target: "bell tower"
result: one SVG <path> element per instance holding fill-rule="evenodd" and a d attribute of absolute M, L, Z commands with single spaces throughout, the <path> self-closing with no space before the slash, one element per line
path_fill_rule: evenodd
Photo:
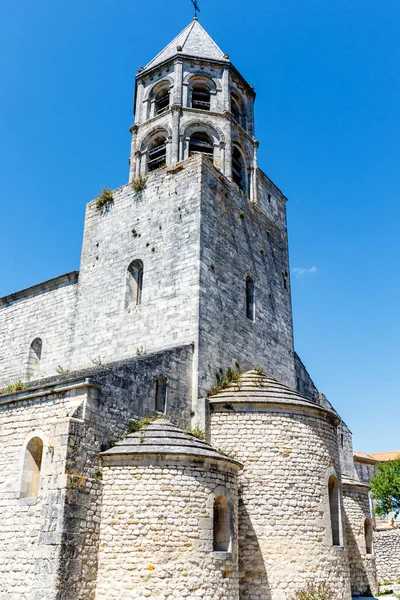
<path fill-rule="evenodd" d="M 130 180 L 164 166 L 170 167 L 195 154 L 205 154 L 226 177 L 234 182 L 253 201 L 256 197 L 257 142 L 254 138 L 254 108 L 255 92 L 235 68 L 228 57 L 210 37 L 196 18 L 163 50 L 139 72 L 136 78 L 135 107 L 135 123 L 132 127 L 132 146 L 130 162 Z"/>

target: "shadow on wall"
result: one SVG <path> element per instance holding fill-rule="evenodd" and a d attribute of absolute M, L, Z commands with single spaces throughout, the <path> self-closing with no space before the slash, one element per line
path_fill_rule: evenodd
<path fill-rule="evenodd" d="M 346 514 L 346 532 L 351 580 L 351 589 L 352 595 L 360 595 L 374 593 L 378 591 L 376 584 L 376 580 L 373 554 L 361 554 L 356 536 Z"/>
<path fill-rule="evenodd" d="M 264 561 L 255 530 L 252 525 L 250 517 L 244 505 L 239 498 L 239 580 L 240 598 L 259 598 L 261 591 L 265 600 L 271 600 L 271 593 Z"/>

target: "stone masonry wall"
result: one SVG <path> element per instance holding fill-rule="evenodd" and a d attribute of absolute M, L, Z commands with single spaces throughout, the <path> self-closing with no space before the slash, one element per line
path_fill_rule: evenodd
<path fill-rule="evenodd" d="M 157 600 L 170 600 L 178 598 L 213 600 L 238 600 L 237 553 L 237 502 L 236 473 L 214 462 L 175 457 L 150 457 L 146 460 L 116 457 L 111 460 L 105 460 L 103 483 L 104 487 L 103 508 L 102 512 L 98 580 L 96 600 L 128 600 L 150 598 Z M 234 525 L 235 539 L 232 555 L 212 552 L 212 493 L 220 486 L 225 487 L 231 492 L 234 509 Z"/>
<path fill-rule="evenodd" d="M 345 517 L 345 528 L 347 541 L 352 591 L 353 595 L 362 595 L 367 592 L 371 591 L 375 593 L 378 591 L 376 583 L 376 571 L 375 558 L 374 554 L 367 554 L 366 549 L 366 543 L 364 531 L 364 524 L 366 519 L 372 520 L 370 512 L 368 489 L 345 485 L 343 493 L 343 497 Z"/>
<path fill-rule="evenodd" d="M 247 404 L 235 407 L 231 410 L 221 405 L 213 405 L 211 413 L 211 440 L 214 447 L 234 453 L 236 459 L 245 465 L 239 476 L 240 501 L 239 508 L 239 556 L 240 600 L 286 600 L 309 582 L 326 583 L 331 587 L 337 600 L 350 599 L 350 580 L 346 549 L 342 547 L 332 547 L 328 494 L 328 480 L 334 469 L 340 479 L 340 468 L 335 425 L 321 414 L 288 408 Z"/>
<path fill-rule="evenodd" d="M 107 209 L 98 210 L 93 202 L 87 206 L 77 305 L 77 325 L 73 344 L 72 369 L 85 368 L 93 357 L 100 357 L 103 364 L 134 356 L 140 348 L 150 352 L 197 341 L 198 290 L 199 280 L 200 165 L 198 161 L 189 161 L 178 172 L 172 173 L 162 170 L 149 174 L 146 189 L 135 194 L 130 184 L 114 191 L 115 202 Z M 138 258 L 144 263 L 143 290 L 140 306 L 129 309 L 125 308 L 127 267 Z"/>
<path fill-rule="evenodd" d="M 43 598 L 55 600 L 58 588 L 58 568 L 60 557 L 60 545 L 63 527 L 63 511 L 67 483 L 65 473 L 69 424 L 73 414 L 86 397 L 86 389 L 73 389 L 60 393 L 48 391 L 45 395 L 17 401 L 17 397 L 22 398 L 23 394 L 0 399 L 0 538 L 2 542 L 0 548 L 0 600 L 39 600 Z M 24 445 L 30 438 L 40 436 L 44 442 L 39 498 L 20 498 L 22 466 Z"/>
<path fill-rule="evenodd" d="M 43 343 L 39 379 L 56 374 L 57 365 L 68 365 L 75 306 L 77 284 L 68 284 L 47 292 L 25 297 L 7 304 L 0 306 L 0 362 L 1 366 L 0 377 L 0 388 L 14 382 L 19 379 L 26 381 L 29 348 L 34 339 L 41 338 Z"/>
<path fill-rule="evenodd" d="M 217 172 L 208 161 L 203 160 L 202 188 L 200 322 L 199 363 L 200 393 L 206 393 L 215 383 L 215 372 L 219 369 L 235 368 L 235 362 L 239 363 L 242 371 L 261 365 L 265 373 L 294 388 L 296 384 L 294 365 L 293 334 L 286 229 L 280 229 L 254 204 L 249 201 L 234 184 L 230 183 Z M 246 317 L 245 298 L 246 276 L 251 276 L 255 283 L 255 322 Z"/>
<path fill-rule="evenodd" d="M 166 414 L 186 427 L 190 420 L 190 404 L 192 348 L 187 346 L 108 367 L 99 367 L 78 373 L 46 380 L 44 388 L 29 389 L 0 399 L 0 472 L 0 536 L 3 542 L 0 552 L 0 599 L 17 600 L 93 600 L 95 594 L 100 515 L 102 499 L 102 484 L 99 451 L 126 433 L 129 421 L 154 413 L 155 381 L 160 372 L 167 377 L 168 383 Z M 38 499 L 19 499 L 19 478 L 21 470 L 21 453 L 25 440 L 34 436 L 36 431 L 46 442 L 41 491 Z"/>
<path fill-rule="evenodd" d="M 374 550 L 376 558 L 377 576 L 380 583 L 388 582 L 392 583 L 400 581 L 400 528 L 395 528 L 393 529 L 383 530 L 374 532 Z"/>

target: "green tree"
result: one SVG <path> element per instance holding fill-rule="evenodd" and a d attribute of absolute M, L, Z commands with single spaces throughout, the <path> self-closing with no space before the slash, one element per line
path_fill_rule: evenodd
<path fill-rule="evenodd" d="M 377 471 L 375 475 L 371 478 L 370 484 L 373 497 L 375 504 L 375 513 L 379 516 L 384 517 L 393 510 L 396 518 L 400 513 L 400 457 L 392 461 L 378 464 Z"/>

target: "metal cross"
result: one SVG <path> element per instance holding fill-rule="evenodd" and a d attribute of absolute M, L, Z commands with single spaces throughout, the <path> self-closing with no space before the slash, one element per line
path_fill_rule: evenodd
<path fill-rule="evenodd" d="M 191 0 L 193 4 L 195 13 L 195 18 L 197 18 L 197 13 L 200 12 L 200 8 L 198 7 L 197 0 Z"/>

